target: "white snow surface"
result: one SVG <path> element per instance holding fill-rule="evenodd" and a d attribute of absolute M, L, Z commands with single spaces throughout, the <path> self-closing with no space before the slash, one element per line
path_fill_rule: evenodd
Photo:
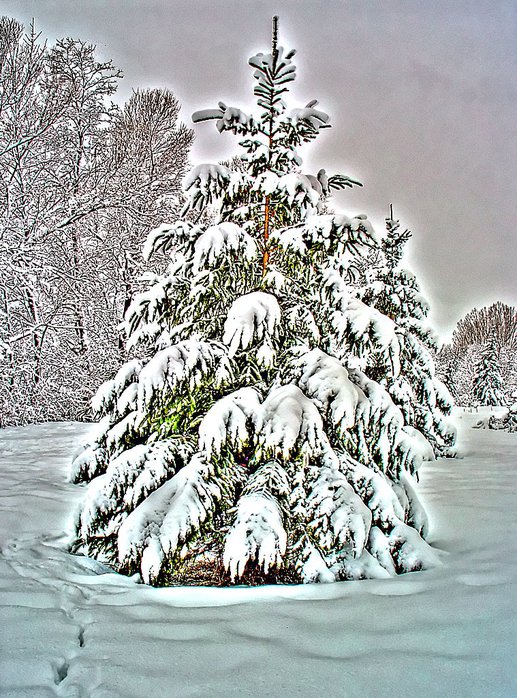
<path fill-rule="evenodd" d="M 215 696 L 334 696 L 345 697 L 517 696 L 515 652 L 517 644 L 517 509 L 515 502 L 517 435 L 470 427 L 489 413 L 458 414 L 463 458 L 423 464 L 419 489 L 431 519 L 430 541 L 439 549 L 442 566 L 390 579 L 295 586 L 155 589 L 114 573 L 93 560 L 67 553 L 72 521 L 85 489 L 67 482 L 72 453 L 89 426 L 67 423 L 0 429 L 0 696 L 42 698 L 49 696 L 104 698 Z"/>

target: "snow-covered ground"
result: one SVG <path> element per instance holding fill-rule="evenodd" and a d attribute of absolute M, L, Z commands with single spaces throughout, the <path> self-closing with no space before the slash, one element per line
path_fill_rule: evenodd
<path fill-rule="evenodd" d="M 481 415 L 459 414 L 459 423 L 465 458 L 431 463 L 423 468 L 420 490 L 433 522 L 431 542 L 442 550 L 442 567 L 385 581 L 372 580 L 324 585 L 221 589 L 191 588 L 154 589 L 102 569 L 96 562 L 66 553 L 73 515 L 84 490 L 66 482 L 71 456 L 86 426 L 74 424 L 53 424 L 0 430 L 0 696 L 130 697 L 245 696 L 376 696 L 517 696 L 517 507 L 516 503 L 517 435 L 469 428 Z"/>

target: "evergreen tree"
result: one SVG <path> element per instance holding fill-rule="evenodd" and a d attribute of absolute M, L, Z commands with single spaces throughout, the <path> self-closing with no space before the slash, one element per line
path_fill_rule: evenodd
<path fill-rule="evenodd" d="M 386 220 L 386 234 L 381 243 L 382 253 L 368 271 L 372 281 L 364 286 L 362 293 L 363 300 L 387 316 L 395 323 L 400 349 L 399 359 L 400 363 L 399 371 L 386 373 L 379 376 L 395 404 L 402 410 L 407 424 L 420 430 L 433 445 L 436 454 L 453 455 L 451 448 L 455 435 L 444 415 L 451 414 L 452 398 L 446 386 L 436 376 L 432 355 L 437 347 L 433 332 L 425 324 L 429 309 L 429 304 L 422 294 L 414 274 L 400 266 L 404 252 L 404 248 L 411 236 L 410 230 L 400 231 L 400 222 L 393 217 L 393 207 L 390 205 L 390 215 Z"/>
<path fill-rule="evenodd" d="M 474 399 L 479 401 L 479 404 L 486 406 L 494 406 L 506 404 L 505 397 L 502 389 L 503 385 L 499 360 L 500 346 L 497 340 L 496 333 L 493 331 L 483 348 L 478 362 L 476 365 L 473 383 L 473 393 Z"/>
<path fill-rule="evenodd" d="M 220 102 L 217 108 L 194 113 L 195 123 L 215 119 L 218 130 L 241 135 L 240 167 L 201 164 L 193 169 L 184 182 L 192 209 L 202 212 L 209 206 L 218 206 L 217 221 L 208 227 L 186 221 L 163 225 L 150 234 L 144 252 L 148 258 L 158 252 L 171 255 L 169 271 L 151 280 L 148 289 L 135 297 L 124 318 L 130 347 L 137 355 L 100 389 L 94 401 L 100 421 L 89 443 L 74 461 L 73 480 L 91 482 L 77 526 L 76 549 L 103 558 L 127 574 L 140 570 L 145 581 L 153 584 L 297 581 L 310 582 L 385 576 L 425 568 L 437 559 L 425 541 L 426 517 L 415 493 L 413 475 L 451 435 L 437 415 L 451 408 L 434 394 L 432 361 L 418 343 L 402 301 L 395 309 L 357 286 L 357 271 L 372 250 L 386 256 L 388 272 L 395 278 L 398 252 L 388 240 L 382 249 L 365 215 L 322 214 L 322 204 L 331 191 L 359 184 L 346 175 L 302 175 L 297 147 L 316 138 L 329 124 L 329 116 L 312 101 L 302 108 L 288 109 L 283 98 L 295 76 L 294 53 L 277 46 L 275 21 L 271 51 L 251 57 L 259 113 L 252 115 Z M 420 412 L 423 405 L 432 406 L 432 413 Z"/>

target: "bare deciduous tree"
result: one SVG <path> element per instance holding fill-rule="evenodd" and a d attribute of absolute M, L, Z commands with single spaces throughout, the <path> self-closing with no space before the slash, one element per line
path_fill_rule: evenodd
<path fill-rule="evenodd" d="M 86 416 L 91 391 L 120 361 L 121 344 L 116 328 L 141 267 L 135 253 L 148 229 L 168 217 L 178 203 L 178 193 L 193 135 L 178 119 L 179 105 L 172 92 L 164 90 L 137 91 L 122 110 L 109 101 L 122 74 L 111 62 L 98 62 L 93 45 L 66 37 L 49 48 L 32 27 L 27 34 L 18 21 L 4 17 L 0 21 L 0 190 L 1 202 L 0 219 L 0 424 Z"/>
<path fill-rule="evenodd" d="M 517 351 L 517 310 L 499 301 L 488 307 L 484 307 L 479 310 L 475 308 L 459 321 L 452 338 L 452 344 L 455 349 L 460 350 L 474 343 L 486 343 L 494 330 L 496 340 L 502 345 Z"/>
<path fill-rule="evenodd" d="M 459 321 L 453 335 L 451 343 L 444 346 L 437 357 L 437 370 L 459 404 L 466 406 L 470 406 L 479 401 L 479 382 L 476 378 L 476 368 L 480 363 L 484 351 L 488 342 L 493 341 L 497 346 L 497 371 L 500 376 L 502 394 L 504 394 L 506 401 L 511 401 L 512 396 L 517 389 L 517 314 L 516 309 L 499 301 L 488 307 L 484 307 L 479 310 L 475 308 Z"/>

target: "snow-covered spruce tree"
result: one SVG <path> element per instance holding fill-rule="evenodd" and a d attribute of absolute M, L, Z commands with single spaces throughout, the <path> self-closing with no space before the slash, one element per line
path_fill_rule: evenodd
<path fill-rule="evenodd" d="M 455 432 L 446 417 L 451 413 L 453 401 L 448 389 L 436 376 L 433 355 L 437 348 L 434 333 L 425 324 L 430 305 L 422 295 L 414 273 L 400 267 L 404 252 L 404 248 L 411 235 L 409 230 L 400 231 L 400 222 L 393 217 L 393 207 L 390 205 L 390 215 L 386 220 L 386 234 L 381 243 L 382 254 L 378 255 L 375 262 L 366 273 L 367 281 L 359 293 L 362 300 L 388 317 L 395 323 L 399 350 L 398 356 L 399 364 L 396 371 L 391 370 L 377 361 L 374 354 L 370 359 L 370 365 L 366 370 L 371 378 L 373 369 L 377 367 L 375 378 L 382 382 L 394 403 L 402 410 L 406 424 L 419 430 L 433 446 L 436 455 L 453 455 L 452 447 L 455 440 Z"/>
<path fill-rule="evenodd" d="M 495 331 L 492 331 L 488 340 L 483 348 L 474 372 L 473 385 L 473 396 L 481 405 L 490 406 L 504 405 L 506 401 L 503 391 L 503 384 L 499 360 L 500 346 Z"/>
<path fill-rule="evenodd" d="M 135 297 L 124 318 L 131 347 L 137 356 L 101 387 L 93 403 L 101 421 L 84 450 L 74 461 L 73 480 L 91 481 L 77 525 L 76 550 L 102 558 L 128 574 L 139 571 L 150 584 L 312 582 L 388 576 L 425 568 L 437 559 L 424 540 L 427 519 L 416 497 L 412 476 L 424 460 L 432 459 L 440 437 L 416 417 L 419 390 L 428 391 L 426 370 L 412 374 L 411 388 L 394 388 L 411 341 L 397 315 L 362 301 L 354 284 L 356 266 L 369 249 L 382 250 L 365 215 L 322 214 L 320 206 L 331 190 L 358 184 L 346 176 L 303 175 L 296 147 L 317 137 L 330 119 L 313 101 L 303 108 L 288 109 L 283 98 L 295 76 L 294 54 L 277 46 L 274 24 L 272 52 L 251 57 L 259 113 L 251 115 L 221 102 L 218 108 L 195 113 L 194 122 L 215 119 L 218 131 L 229 130 L 241 136 L 243 168 L 199 164 L 185 179 L 192 210 L 218 204 L 218 222 L 206 228 L 183 220 L 151 232 L 143 254 L 171 253 L 169 273 L 150 280 L 149 289 Z"/>

